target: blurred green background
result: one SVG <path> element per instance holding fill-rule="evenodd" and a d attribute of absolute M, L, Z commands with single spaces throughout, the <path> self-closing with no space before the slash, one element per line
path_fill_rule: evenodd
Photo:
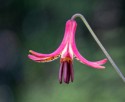
<path fill-rule="evenodd" d="M 40 52 L 45 53 L 49 53 L 54 51 L 58 46 L 60 44 L 63 37 L 65 22 L 70 19 L 72 15 L 76 13 L 80 13 L 84 15 L 99 38 L 117 64 L 125 76 L 125 62 L 124 64 L 125 56 L 125 39 L 124 41 L 125 35 L 125 0 L 0 0 L 0 102 L 125 102 L 125 84 L 120 78 L 115 71 L 109 62 L 105 65 L 106 69 L 102 70 L 94 69 L 82 64 L 75 60 L 74 61 L 74 70 L 75 78 L 73 83 L 60 85 L 58 81 L 59 59 L 54 61 L 50 63 L 36 63 L 32 61 L 27 58 L 28 52 L 31 49 Z M 82 55 L 89 60 L 99 60 L 105 58 L 105 56 L 93 39 L 84 25 L 80 19 L 77 19 L 78 27 L 77 26 L 76 39 L 77 47 Z"/>

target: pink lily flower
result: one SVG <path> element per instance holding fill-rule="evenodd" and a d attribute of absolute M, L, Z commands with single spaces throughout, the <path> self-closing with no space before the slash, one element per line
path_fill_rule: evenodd
<path fill-rule="evenodd" d="M 106 67 L 102 66 L 104 64 L 107 62 L 107 59 L 105 59 L 98 61 L 94 61 L 96 62 L 89 61 L 82 56 L 79 52 L 76 46 L 75 39 L 75 35 L 77 24 L 75 20 L 68 20 L 66 23 L 65 32 L 64 37 L 61 44 L 60 45 L 57 50 L 56 50 L 52 53 L 48 54 L 44 54 L 36 52 L 31 50 L 29 51 L 30 53 L 28 56 L 30 59 L 36 62 L 48 62 L 52 61 L 56 59 L 60 56 L 61 57 L 60 59 L 60 63 L 59 78 L 59 82 L 62 83 L 62 81 L 63 81 L 68 84 L 71 80 L 72 83 L 74 79 L 73 62 L 73 59 L 74 57 L 82 63 L 88 66 L 95 68 L 102 69 Z"/>

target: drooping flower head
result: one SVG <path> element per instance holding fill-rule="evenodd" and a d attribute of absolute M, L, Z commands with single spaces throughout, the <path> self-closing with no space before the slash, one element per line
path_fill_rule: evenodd
<path fill-rule="evenodd" d="M 76 46 L 75 39 L 75 35 L 77 24 L 75 20 L 73 19 L 71 19 L 66 22 L 64 37 L 61 44 L 60 45 L 53 53 L 48 54 L 44 54 L 36 52 L 32 50 L 28 51 L 31 53 L 28 56 L 30 59 L 36 62 L 49 62 L 60 57 L 60 61 L 59 78 L 59 82 L 62 83 L 62 81 L 63 81 L 68 84 L 71 80 L 72 83 L 74 79 L 73 62 L 74 57 L 75 58 L 81 62 L 82 63 L 90 67 L 95 68 L 102 69 L 106 67 L 102 66 L 104 64 L 107 62 L 107 59 L 105 59 L 98 61 L 94 61 L 96 62 L 89 61 L 82 56 L 79 52 Z"/>

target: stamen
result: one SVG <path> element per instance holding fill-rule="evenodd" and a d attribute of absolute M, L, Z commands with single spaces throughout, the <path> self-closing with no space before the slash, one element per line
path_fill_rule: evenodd
<path fill-rule="evenodd" d="M 62 83 L 62 79 L 63 71 L 63 67 L 64 63 L 61 63 L 59 71 L 59 79 L 60 85 Z"/>
<path fill-rule="evenodd" d="M 63 71 L 65 72 L 63 73 L 64 81 L 65 83 L 69 83 L 67 82 L 68 76 L 68 62 L 64 62 Z"/>
<path fill-rule="evenodd" d="M 69 83 L 71 74 L 70 71 L 70 63 L 68 63 L 67 66 L 67 78 L 66 79 L 67 83 Z"/>
<path fill-rule="evenodd" d="M 73 82 L 74 78 L 74 74 L 73 65 L 72 63 L 69 63 L 70 73 L 71 82 Z"/>
<path fill-rule="evenodd" d="M 62 79 L 65 83 L 69 84 L 70 81 L 73 82 L 74 77 L 73 73 L 74 75 L 73 71 L 72 62 L 64 61 L 65 62 L 61 62 L 59 73 L 59 81 L 61 85 L 62 81 Z"/>

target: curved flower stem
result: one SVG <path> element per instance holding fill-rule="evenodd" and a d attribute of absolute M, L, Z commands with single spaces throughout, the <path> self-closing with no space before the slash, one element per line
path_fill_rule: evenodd
<path fill-rule="evenodd" d="M 118 74 L 122 79 L 125 83 L 125 77 L 124 76 L 117 65 L 115 63 L 111 57 L 108 53 L 107 51 L 101 43 L 94 32 L 93 31 L 92 29 L 86 20 L 84 16 L 78 13 L 76 14 L 74 14 L 71 19 L 73 20 L 74 19 L 77 17 L 80 17 L 86 26 L 93 37 L 94 39 L 97 43 L 103 52 L 106 56 L 107 58 L 110 62 Z"/>

